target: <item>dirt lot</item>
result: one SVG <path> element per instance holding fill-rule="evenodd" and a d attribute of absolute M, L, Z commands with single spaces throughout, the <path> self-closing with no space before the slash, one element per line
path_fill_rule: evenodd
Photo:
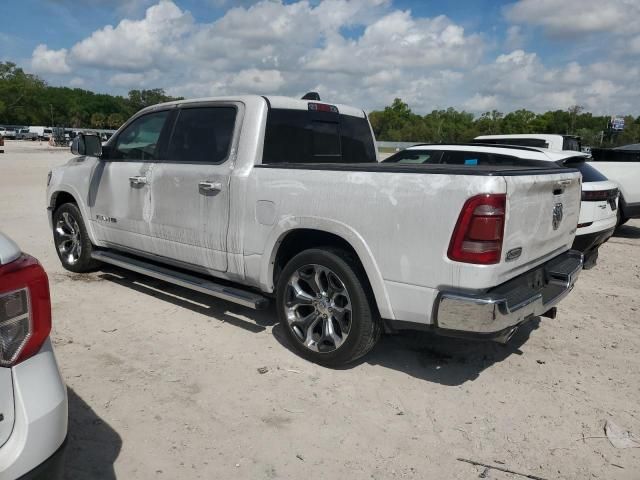
<path fill-rule="evenodd" d="M 67 160 L 71 153 L 36 143 L 6 141 L 5 153 L 0 155 L 0 228 L 42 261 L 50 276 L 55 323 L 53 336 L 60 366 L 70 391 L 70 439 L 67 465 L 69 478 L 175 479 L 214 478 L 474 479 L 484 470 L 456 459 L 463 457 L 550 479 L 640 479 L 640 449 L 616 450 L 603 435 L 603 424 L 610 419 L 640 436 L 640 221 L 630 221 L 601 250 L 598 267 L 583 273 L 575 290 L 560 306 L 558 319 L 535 321 L 506 347 L 416 334 L 386 337 L 364 361 L 343 370 L 329 370 L 301 360 L 286 347 L 273 310 L 259 313 L 113 268 L 89 275 L 72 275 L 61 268 L 53 248 L 45 211 L 45 186 L 48 169 Z M 524 478 L 491 470 L 484 479 Z M 258 367 L 268 367 L 268 373 L 259 374 Z"/>

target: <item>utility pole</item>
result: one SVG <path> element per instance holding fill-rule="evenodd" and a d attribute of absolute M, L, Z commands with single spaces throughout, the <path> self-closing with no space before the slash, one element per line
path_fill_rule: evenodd
<path fill-rule="evenodd" d="M 53 129 L 54 125 L 53 108 L 52 104 L 51 103 L 50 106 L 51 122 L 51 126 Z"/>

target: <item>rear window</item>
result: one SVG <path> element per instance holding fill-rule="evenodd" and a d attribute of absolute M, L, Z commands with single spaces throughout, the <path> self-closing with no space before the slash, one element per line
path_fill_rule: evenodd
<path fill-rule="evenodd" d="M 593 167 L 587 163 L 583 157 L 578 157 L 565 160 L 558 162 L 561 166 L 569 168 L 574 168 L 580 171 L 583 179 L 583 183 L 603 181 L 609 180 L 597 170 Z"/>
<path fill-rule="evenodd" d="M 287 163 L 375 163 L 377 159 L 372 134 L 366 119 L 330 112 L 283 109 L 270 109 L 267 119 L 262 164 Z"/>
<path fill-rule="evenodd" d="M 234 130 L 236 114 L 236 107 L 208 107 L 186 108 L 180 109 L 169 144 L 167 158 L 172 161 L 185 162 L 221 163 L 228 157 Z"/>

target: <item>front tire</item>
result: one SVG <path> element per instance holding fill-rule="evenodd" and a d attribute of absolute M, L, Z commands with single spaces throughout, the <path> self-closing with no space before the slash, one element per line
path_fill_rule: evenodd
<path fill-rule="evenodd" d="M 92 271 L 98 267 L 99 263 L 91 258 L 93 247 L 89 237 L 80 211 L 76 204 L 72 203 L 65 203 L 55 210 L 53 217 L 53 230 L 54 244 L 59 258 L 64 268 L 72 272 L 79 273 L 84 273 Z"/>
<path fill-rule="evenodd" d="M 380 320 L 368 285 L 359 280 L 366 277 L 361 265 L 349 253 L 339 249 L 328 248 L 304 250 L 288 262 L 279 277 L 276 294 L 279 319 L 289 341 L 300 355 L 309 360 L 326 366 L 337 367 L 354 361 L 368 353 L 375 345 L 381 334 Z"/>

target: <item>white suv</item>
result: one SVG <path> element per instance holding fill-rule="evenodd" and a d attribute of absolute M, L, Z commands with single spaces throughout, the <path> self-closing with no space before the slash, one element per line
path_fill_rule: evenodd
<path fill-rule="evenodd" d="M 14 243 L 0 232 L 0 480 L 45 478 L 50 479 L 61 478 L 64 460 L 64 450 L 68 421 L 68 407 L 66 389 L 61 377 L 49 337 L 51 326 L 51 310 L 48 281 L 45 271 L 36 259 L 20 251 Z"/>
<path fill-rule="evenodd" d="M 582 201 L 576 235 L 572 248 L 584 253 L 584 268 L 588 269 L 594 266 L 597 260 L 599 247 L 609 239 L 613 233 L 617 222 L 618 197 L 619 193 L 617 184 L 609 180 L 586 162 L 586 156 L 578 151 L 554 151 L 547 149 L 515 145 L 505 145 L 501 144 L 489 145 L 481 144 L 459 145 L 415 145 L 386 158 L 385 162 L 392 162 L 414 164 L 443 164 L 466 165 L 470 167 L 487 165 L 498 166 L 536 165 L 541 166 L 547 165 L 553 168 L 576 168 L 582 175 Z"/>

